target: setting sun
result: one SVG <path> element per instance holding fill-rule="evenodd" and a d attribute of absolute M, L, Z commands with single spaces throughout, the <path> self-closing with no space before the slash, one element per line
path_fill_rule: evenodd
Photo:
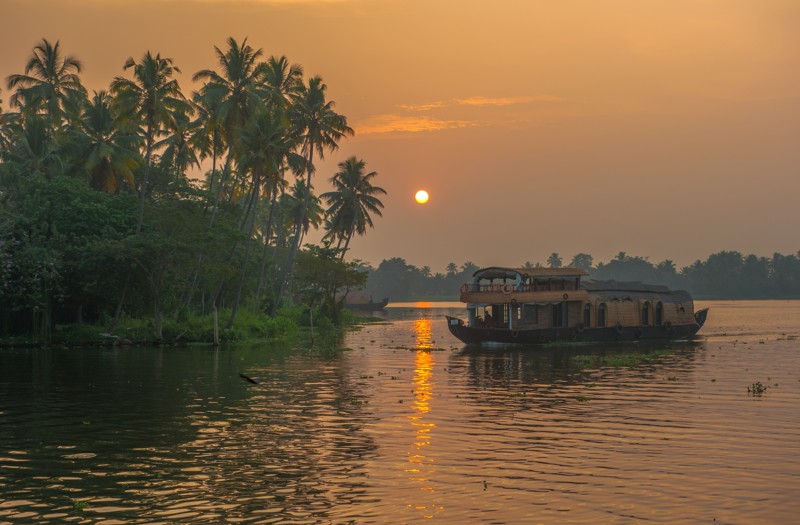
<path fill-rule="evenodd" d="M 429 195 L 427 191 L 423 190 L 419 190 L 415 195 L 415 199 L 418 203 L 422 204 L 426 203 L 429 199 Z"/>

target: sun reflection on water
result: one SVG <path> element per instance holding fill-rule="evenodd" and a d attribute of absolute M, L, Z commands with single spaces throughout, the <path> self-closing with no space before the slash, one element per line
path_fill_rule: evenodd
<path fill-rule="evenodd" d="M 430 318 L 419 318 L 414 323 L 414 329 L 417 349 L 415 357 L 415 365 L 413 381 L 414 393 L 413 413 L 409 415 L 414 433 L 414 440 L 408 458 L 410 464 L 406 471 L 409 480 L 418 486 L 419 490 L 430 493 L 436 492 L 431 485 L 429 475 L 433 470 L 434 461 L 426 452 L 426 448 L 430 446 L 433 432 L 436 427 L 435 423 L 427 420 L 426 415 L 430 412 L 433 398 L 433 390 L 432 377 L 435 364 L 434 354 L 429 350 L 433 348 L 432 335 L 432 326 Z M 424 512 L 424 518 L 432 518 L 435 511 L 441 511 L 442 507 L 432 503 L 426 505 L 420 502 L 411 506 Z"/>

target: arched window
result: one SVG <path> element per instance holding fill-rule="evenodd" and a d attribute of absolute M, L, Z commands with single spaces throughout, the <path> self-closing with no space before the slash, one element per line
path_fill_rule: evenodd
<path fill-rule="evenodd" d="M 650 304 L 647 300 L 642 306 L 641 315 L 641 325 L 645 326 L 649 325 L 650 319 Z"/>
<path fill-rule="evenodd" d="M 659 301 L 656 305 L 655 312 L 655 326 L 659 326 L 663 324 L 663 303 Z"/>
<path fill-rule="evenodd" d="M 583 326 L 588 329 L 591 325 L 591 306 L 588 302 L 584 307 L 583 316 Z"/>
<path fill-rule="evenodd" d="M 598 307 L 597 320 L 597 327 L 606 327 L 606 314 L 607 308 L 605 303 L 601 303 Z"/>

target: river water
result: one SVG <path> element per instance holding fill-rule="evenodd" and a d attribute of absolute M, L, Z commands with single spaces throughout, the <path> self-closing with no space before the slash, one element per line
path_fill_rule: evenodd
<path fill-rule="evenodd" d="M 800 521 L 800 301 L 697 302 L 712 309 L 699 341 L 658 345 L 464 346 L 449 334 L 443 314 L 461 313 L 458 304 L 406 304 L 386 309 L 386 321 L 348 333 L 339 344 L 255 345 L 226 348 L 8 349 L 0 351 L 0 524 L 38 523 L 135 524 L 175 523 L 320 524 L 402 524 L 406 523 L 499 524 L 661 523 L 668 524 L 788 524 Z M 257 386 L 240 379 L 239 372 L 264 379 Z"/>

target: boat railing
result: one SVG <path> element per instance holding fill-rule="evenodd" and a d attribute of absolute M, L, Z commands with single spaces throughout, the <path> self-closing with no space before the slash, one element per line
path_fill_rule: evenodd
<path fill-rule="evenodd" d="M 474 293 L 478 292 L 489 293 L 493 293 L 502 292 L 507 294 L 514 292 L 532 292 L 565 291 L 574 290 L 575 286 L 550 286 L 546 284 L 522 283 L 518 284 L 512 283 L 500 283 L 480 284 L 474 283 L 464 283 L 461 288 L 462 293 Z"/>

